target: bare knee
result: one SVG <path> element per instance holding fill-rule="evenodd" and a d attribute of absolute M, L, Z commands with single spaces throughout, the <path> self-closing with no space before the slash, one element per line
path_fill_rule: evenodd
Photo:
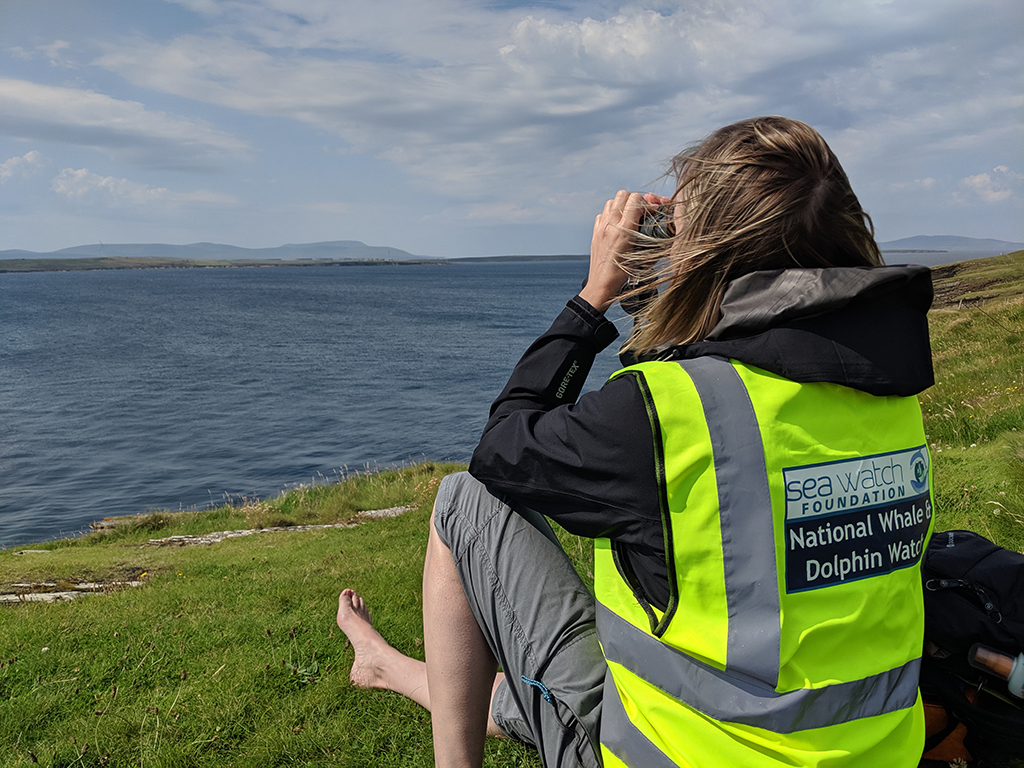
<path fill-rule="evenodd" d="M 426 554 L 427 562 L 431 557 L 436 555 L 442 549 L 447 549 L 440 537 L 436 525 L 436 518 L 437 508 L 436 501 L 432 509 L 429 521 L 428 541 Z"/>
<path fill-rule="evenodd" d="M 423 574 L 425 590 L 428 582 L 446 581 L 450 582 L 458 579 L 451 550 L 441 537 L 436 526 L 436 515 L 437 511 L 436 503 L 431 513 L 429 533 L 424 562 L 424 569 Z M 428 597 L 424 590 L 424 600 Z"/>
<path fill-rule="evenodd" d="M 507 738 L 507 734 L 499 727 L 493 717 L 494 700 L 500 684 L 505 678 L 504 672 L 498 672 L 495 677 L 492 687 L 488 711 L 486 736 L 490 737 Z"/>

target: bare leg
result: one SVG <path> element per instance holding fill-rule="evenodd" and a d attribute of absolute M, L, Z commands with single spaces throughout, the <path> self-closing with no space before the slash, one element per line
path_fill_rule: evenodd
<path fill-rule="evenodd" d="M 392 647 L 372 628 L 369 612 L 360 596 L 348 588 L 340 594 L 337 623 L 353 645 L 355 656 L 349 678 L 355 686 L 365 688 L 379 688 L 394 691 L 406 696 L 430 711 L 431 706 L 427 677 L 427 668 L 424 662 L 405 656 Z M 491 709 L 488 705 L 487 736 L 505 737 L 490 715 Z M 491 689 L 491 700 L 505 674 L 500 672 L 494 677 Z"/>
<path fill-rule="evenodd" d="M 389 645 L 371 625 L 369 612 L 360 596 L 349 589 L 344 589 L 339 596 L 337 623 L 352 644 L 355 656 L 349 678 L 356 687 L 387 689 L 403 694 L 427 709 L 431 709 L 425 663 L 404 655 Z"/>
<path fill-rule="evenodd" d="M 436 766 L 479 766 L 482 762 L 485 735 L 504 736 L 490 715 L 492 698 L 505 674 L 496 672 L 497 664 L 468 604 L 450 552 L 435 532 L 431 519 L 423 582 L 425 662 L 405 656 L 389 645 L 371 625 L 369 612 L 360 596 L 348 588 L 340 593 L 337 624 L 352 643 L 355 655 L 349 680 L 358 687 L 387 689 L 403 694 L 431 711 Z"/>
<path fill-rule="evenodd" d="M 490 700 L 496 685 L 497 663 L 469 606 L 450 551 L 435 532 L 432 514 L 423 578 L 424 641 L 431 706 L 435 762 L 438 768 L 482 765 L 485 736 L 489 725 Z"/>

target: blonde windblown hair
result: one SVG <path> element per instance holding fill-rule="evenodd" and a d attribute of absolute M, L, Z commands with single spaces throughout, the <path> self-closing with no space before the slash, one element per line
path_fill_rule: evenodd
<path fill-rule="evenodd" d="M 673 202 L 675 229 L 673 237 L 655 242 L 638 235 L 644 247 L 618 256 L 619 265 L 636 280 L 651 275 L 652 264 L 657 264 L 652 279 L 661 292 L 643 311 L 624 349 L 639 353 L 704 339 L 718 321 L 722 298 L 729 281 L 753 271 L 801 267 L 870 266 L 883 264 L 869 215 L 863 211 L 837 158 L 820 135 L 806 123 L 781 117 L 758 117 L 724 127 L 674 158 L 666 175 L 677 180 Z M 644 291 L 642 286 L 626 292 L 626 296 Z"/>

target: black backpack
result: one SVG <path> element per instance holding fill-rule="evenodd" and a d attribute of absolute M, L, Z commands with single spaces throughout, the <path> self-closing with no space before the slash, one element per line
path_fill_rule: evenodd
<path fill-rule="evenodd" d="M 1024 702 L 1009 694 L 1004 680 L 970 666 L 967 655 L 977 642 L 1015 657 L 1024 650 L 1024 555 L 1002 548 L 974 532 L 958 530 L 934 533 L 928 545 L 922 568 L 925 609 L 925 653 L 922 661 L 921 688 L 924 699 L 943 704 L 948 716 L 948 727 L 928 740 L 925 752 L 939 743 L 961 723 L 967 727 L 963 743 L 978 768 L 1024 765 Z"/>

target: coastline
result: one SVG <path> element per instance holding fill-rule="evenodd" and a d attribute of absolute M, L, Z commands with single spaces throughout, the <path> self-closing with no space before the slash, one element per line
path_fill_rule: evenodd
<path fill-rule="evenodd" d="M 0 273 L 63 272 L 106 270 L 151 269 L 253 268 L 278 267 L 330 267 L 363 266 L 448 265 L 450 261 L 433 259 L 350 259 L 320 260 L 282 260 L 278 259 L 256 260 L 203 260 L 166 257 L 72 257 L 68 258 L 26 258 L 0 259 Z"/>

